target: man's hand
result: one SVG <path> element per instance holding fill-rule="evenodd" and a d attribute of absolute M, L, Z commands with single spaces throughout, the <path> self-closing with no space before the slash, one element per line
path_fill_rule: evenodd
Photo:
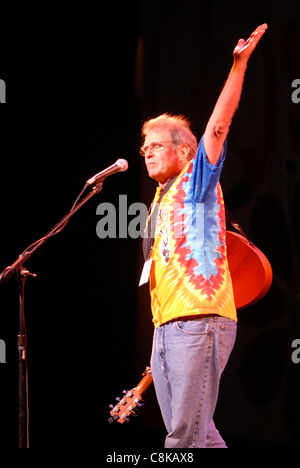
<path fill-rule="evenodd" d="M 216 165 L 218 160 L 233 117 L 238 107 L 241 95 L 244 80 L 244 76 L 249 58 L 255 49 L 259 41 L 267 29 L 267 24 L 263 24 L 256 29 L 251 35 L 247 41 L 240 39 L 233 52 L 234 62 L 230 73 L 207 125 L 204 136 L 204 144 L 208 159 L 212 164 Z"/>
<path fill-rule="evenodd" d="M 234 60 L 237 61 L 241 60 L 248 61 L 250 57 L 264 33 L 268 28 L 268 24 L 264 23 L 257 28 L 246 41 L 243 39 L 239 39 L 238 43 L 233 52 Z"/>

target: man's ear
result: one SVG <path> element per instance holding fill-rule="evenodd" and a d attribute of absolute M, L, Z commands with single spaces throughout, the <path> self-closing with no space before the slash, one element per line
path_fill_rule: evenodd
<path fill-rule="evenodd" d="M 185 163 L 188 162 L 189 158 L 189 153 L 190 149 L 188 145 L 186 144 L 181 144 L 177 149 L 177 153 L 179 157 L 179 159 L 181 163 Z"/>

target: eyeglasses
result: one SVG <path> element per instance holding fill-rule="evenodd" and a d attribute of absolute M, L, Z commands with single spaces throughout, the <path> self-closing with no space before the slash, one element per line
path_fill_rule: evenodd
<path fill-rule="evenodd" d="M 150 146 L 145 146 L 141 147 L 139 152 L 142 157 L 144 157 L 149 149 L 153 152 L 155 153 L 161 151 L 165 148 L 166 148 L 166 143 L 169 143 L 167 142 L 154 142 L 149 145 Z"/>

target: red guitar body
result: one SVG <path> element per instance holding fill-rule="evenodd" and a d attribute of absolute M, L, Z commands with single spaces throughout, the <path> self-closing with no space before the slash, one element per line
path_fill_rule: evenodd
<path fill-rule="evenodd" d="M 227 247 L 227 254 L 229 269 L 231 274 L 236 308 L 241 309 L 254 304 L 265 296 L 271 286 L 273 275 L 271 266 L 265 255 L 256 247 L 252 244 L 243 236 L 234 232 L 226 231 Z"/>

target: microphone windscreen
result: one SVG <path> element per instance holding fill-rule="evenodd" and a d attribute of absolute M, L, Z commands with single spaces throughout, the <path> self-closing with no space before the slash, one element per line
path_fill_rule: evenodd
<path fill-rule="evenodd" d="M 118 159 L 116 162 L 116 163 L 119 167 L 121 172 L 123 172 L 127 170 L 128 168 L 128 162 L 124 159 Z"/>

